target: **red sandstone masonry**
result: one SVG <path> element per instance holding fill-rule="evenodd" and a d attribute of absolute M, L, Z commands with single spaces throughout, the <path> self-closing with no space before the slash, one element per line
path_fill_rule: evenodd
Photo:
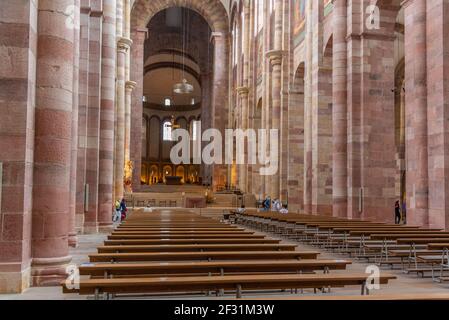
<path fill-rule="evenodd" d="M 100 227 L 108 227 L 112 225 L 112 208 L 113 200 L 112 196 L 113 188 L 113 179 L 114 134 L 115 100 L 116 53 L 116 0 L 104 0 L 103 5 L 103 12 L 104 18 L 102 32 L 102 55 L 101 76 L 102 74 L 101 89 L 100 130 L 99 176 L 98 197 L 98 222 Z"/>
<path fill-rule="evenodd" d="M 86 183 L 89 187 L 87 212 L 85 212 L 84 227 L 84 232 L 97 232 L 98 228 L 98 203 L 99 167 L 99 148 L 100 126 L 100 102 L 101 96 L 100 92 L 101 70 L 101 64 L 102 18 L 102 13 L 99 9 L 98 4 L 93 3 L 89 21 L 89 69 L 88 88 L 87 121 L 87 135 L 85 143 L 86 153 Z"/>
<path fill-rule="evenodd" d="M 74 4 L 74 0 L 62 0 L 57 2 L 40 1 L 38 11 L 38 40 L 36 86 L 35 139 L 32 229 L 32 281 L 34 285 L 43 285 L 56 284 L 65 277 L 65 266 L 71 259 L 68 255 L 68 227 L 70 195 L 71 135 L 73 100 L 73 80 L 74 34 L 73 29 L 67 27 L 66 22 L 67 17 L 62 13 L 70 5 Z"/>

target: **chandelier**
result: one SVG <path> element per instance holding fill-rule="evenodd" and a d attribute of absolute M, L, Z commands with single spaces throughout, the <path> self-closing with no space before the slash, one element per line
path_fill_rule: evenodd
<path fill-rule="evenodd" d="M 187 80 L 184 78 L 181 83 L 179 83 L 175 84 L 173 89 L 174 93 L 179 94 L 188 94 L 192 93 L 194 89 L 193 86 L 194 85 L 189 84 Z"/>

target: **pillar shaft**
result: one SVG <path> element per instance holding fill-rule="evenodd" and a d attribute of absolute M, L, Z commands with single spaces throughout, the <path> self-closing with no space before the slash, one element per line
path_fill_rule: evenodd
<path fill-rule="evenodd" d="M 144 46 L 147 30 L 133 30 L 131 38 L 132 38 L 133 44 L 131 50 L 131 79 L 136 82 L 136 86 L 132 93 L 131 114 L 131 124 L 130 157 L 133 164 L 132 183 L 132 189 L 134 193 L 139 190 L 141 185 L 141 167 L 142 147 L 141 143 L 142 139 L 142 124 L 143 104 L 142 100 L 143 94 L 143 74 L 142 70 L 144 69 Z"/>
<path fill-rule="evenodd" d="M 429 226 L 433 228 L 443 228 L 449 231 L 449 141 L 446 136 L 449 131 L 449 121 L 447 116 L 449 96 L 449 40 L 448 35 L 449 5 L 447 1 L 439 0 L 426 1 L 427 21 L 427 45 L 426 49 L 427 53 L 427 87 L 428 151 L 428 163 L 429 209 L 428 218 Z"/>
<path fill-rule="evenodd" d="M 116 129 L 115 152 L 115 190 L 114 194 L 116 199 L 121 199 L 124 194 L 124 179 L 125 157 L 125 81 L 126 52 L 129 48 L 123 41 L 122 43 L 123 38 L 119 40 L 117 50 L 117 72 L 116 95 Z"/>
<path fill-rule="evenodd" d="M 103 14 L 99 7 L 92 7 L 89 20 L 89 47 L 88 88 L 87 111 L 87 124 L 86 139 L 83 144 L 86 150 L 86 177 L 85 184 L 87 185 L 86 192 L 87 201 L 85 210 L 83 231 L 86 233 L 96 233 L 98 230 L 98 197 L 99 175 L 99 151 L 100 127 L 101 105 L 101 71 L 102 49 L 102 26 Z"/>
<path fill-rule="evenodd" d="M 272 80 L 271 90 L 272 108 L 270 113 L 271 115 L 271 129 L 278 130 L 279 138 L 281 134 L 281 106 L 282 72 L 282 59 L 284 54 L 282 51 L 282 34 L 283 2 L 282 0 L 276 0 L 274 6 L 275 13 L 274 30 L 274 50 L 267 52 L 267 57 L 268 57 L 272 67 L 272 74 L 271 72 Z M 280 172 L 279 168 L 280 158 L 280 148 L 277 150 L 270 150 L 277 153 L 277 162 L 278 171 L 270 177 L 271 183 L 271 192 L 270 196 L 275 199 L 280 197 Z"/>
<path fill-rule="evenodd" d="M 411 0 L 406 3 L 405 12 L 405 79 L 406 101 L 406 114 L 407 132 L 412 133 L 406 135 L 407 183 L 407 197 L 409 205 L 408 216 L 408 222 L 414 224 L 428 226 L 428 188 L 427 123 L 427 101 L 426 38 L 426 0 Z"/>
<path fill-rule="evenodd" d="M 70 204 L 69 227 L 69 236 L 68 241 L 70 247 L 77 247 L 76 216 L 76 201 L 77 179 L 77 167 L 78 137 L 79 91 L 79 71 L 80 53 L 79 55 L 80 47 L 80 0 L 74 0 L 74 49 L 73 72 L 73 110 L 71 134 L 72 139 L 71 148 L 71 158 L 70 181 Z"/>
<path fill-rule="evenodd" d="M 312 18 L 307 19 L 305 43 L 306 53 L 306 62 L 305 83 L 305 94 L 304 123 L 306 124 L 304 128 L 304 139 L 305 137 L 304 146 L 304 209 L 306 213 L 311 214 L 312 212 L 312 112 L 311 108 L 312 104 L 312 63 L 311 63 L 313 56 L 313 37 Z M 308 1 L 306 11 L 308 17 L 311 17 L 312 11 L 312 5 L 313 1 Z"/>
<path fill-rule="evenodd" d="M 228 85 L 229 87 L 227 69 L 226 67 L 228 63 L 228 40 L 227 35 L 221 33 L 213 34 L 214 52 L 214 60 L 212 102 L 213 127 L 221 132 L 224 138 L 224 132 L 228 117 L 227 109 L 228 107 L 227 103 Z M 216 190 L 218 186 L 222 185 L 226 182 L 227 170 L 226 165 L 213 165 L 213 174 L 212 181 L 213 189 Z"/>
<path fill-rule="evenodd" d="M 35 96 L 36 81 L 37 23 L 38 10 L 36 1 L 17 1 L 0 1 L 0 29 L 1 37 L 0 56 L 2 56 L 0 83 L 0 142 L 0 195 L 0 212 L 2 227 L 0 231 L 0 293 L 20 293 L 30 286 L 30 266 L 31 260 L 30 243 L 32 235 L 30 226 L 32 213 L 34 130 Z"/>
<path fill-rule="evenodd" d="M 116 0 L 104 0 L 103 5 L 104 8 L 103 13 L 104 16 L 102 34 L 103 34 L 102 41 L 101 90 L 100 136 L 99 173 L 98 200 L 98 217 L 99 227 L 104 228 L 109 228 L 112 224 L 111 216 L 113 205 L 112 193 L 113 177 L 114 143 L 115 92 L 116 58 Z"/>
<path fill-rule="evenodd" d="M 347 45 L 346 41 L 347 33 L 347 0 L 337 0 L 334 2 L 333 19 L 333 28 L 334 32 L 333 37 L 333 103 L 332 107 L 333 113 L 332 118 L 333 140 L 333 176 L 332 180 L 333 184 L 333 215 L 337 217 L 347 217 Z"/>
<path fill-rule="evenodd" d="M 90 13 L 90 8 L 86 7 L 81 7 L 80 28 L 80 42 L 79 65 L 79 90 L 78 113 L 78 136 L 77 157 L 76 200 L 76 204 L 75 229 L 77 233 L 82 233 L 84 230 L 85 197 L 86 175 L 86 166 L 87 137 L 88 103 L 89 81 L 89 51 L 90 47 L 89 43 Z"/>
<path fill-rule="evenodd" d="M 65 272 L 65 266 L 71 259 L 68 250 L 68 227 L 70 195 L 71 134 L 73 99 L 73 71 L 74 37 L 73 28 L 68 28 L 66 24 L 67 18 L 64 13 L 66 7 L 75 5 L 73 0 L 63 0 L 59 1 L 40 1 L 38 9 L 38 36 L 35 126 L 34 174 L 32 228 L 33 232 L 32 243 L 32 281 L 34 285 L 42 285 L 57 284 L 66 277 Z"/>

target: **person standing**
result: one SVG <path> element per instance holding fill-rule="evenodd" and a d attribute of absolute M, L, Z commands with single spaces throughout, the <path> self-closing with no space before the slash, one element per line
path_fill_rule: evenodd
<path fill-rule="evenodd" d="M 123 198 L 120 203 L 121 220 L 122 221 L 126 219 L 127 213 L 127 208 L 126 203 L 124 198 Z"/>
<path fill-rule="evenodd" d="M 118 200 L 116 200 L 115 205 L 115 213 L 113 217 L 113 222 L 121 222 L 121 202 Z"/>
<path fill-rule="evenodd" d="M 400 202 L 398 201 L 396 201 L 395 206 L 395 224 L 399 225 L 401 222 L 401 213 Z"/>

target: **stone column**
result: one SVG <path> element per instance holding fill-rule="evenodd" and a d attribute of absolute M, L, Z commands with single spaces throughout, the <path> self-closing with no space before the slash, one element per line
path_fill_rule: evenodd
<path fill-rule="evenodd" d="M 131 50 L 131 79 L 136 82 L 136 86 L 132 93 L 131 114 L 131 120 L 130 157 L 133 163 L 132 186 L 133 193 L 140 190 L 141 182 L 141 166 L 142 148 L 141 144 L 142 140 L 142 126 L 143 104 L 142 100 L 143 94 L 143 81 L 144 59 L 144 45 L 147 33 L 147 29 L 139 29 L 133 30 L 131 36 L 133 43 Z"/>
<path fill-rule="evenodd" d="M 79 91 L 78 114 L 78 136 L 77 155 L 76 202 L 75 230 L 78 234 L 84 232 L 85 195 L 86 177 L 86 160 L 87 136 L 88 104 L 89 72 L 89 51 L 90 47 L 89 43 L 90 15 L 91 8 L 86 6 L 85 1 L 82 1 L 80 23 L 80 45 L 79 68 Z"/>
<path fill-rule="evenodd" d="M 228 86 L 228 75 L 227 71 L 228 65 L 228 39 L 227 35 L 221 32 L 212 33 L 212 37 L 214 46 L 214 59 L 213 82 L 212 103 L 213 127 L 221 131 L 224 138 L 224 132 L 228 117 L 227 111 L 228 109 L 227 102 Z M 213 173 L 212 182 L 213 190 L 216 190 L 220 182 L 220 178 L 223 179 L 227 176 L 227 170 L 226 165 L 213 165 Z"/>
<path fill-rule="evenodd" d="M 73 110 L 71 134 L 72 139 L 71 150 L 71 159 L 70 182 L 70 204 L 69 227 L 68 244 L 72 247 L 76 247 L 78 242 L 76 228 L 76 200 L 77 178 L 78 127 L 78 119 L 79 97 L 79 74 L 80 52 L 80 0 L 74 0 L 74 19 L 73 23 L 74 27 L 74 46 L 73 75 Z"/>
<path fill-rule="evenodd" d="M 283 60 L 282 69 L 280 97 L 281 102 L 280 129 L 281 127 L 279 145 L 284 147 L 280 148 L 279 170 L 280 174 L 280 200 L 284 203 L 289 203 L 289 181 L 288 177 L 289 173 L 289 148 L 284 146 L 288 146 L 289 140 L 289 81 L 293 73 L 293 56 L 291 48 L 291 37 L 290 32 L 291 28 L 290 23 L 290 19 L 292 12 L 291 6 L 292 2 L 288 0 L 282 0 L 283 5 L 281 10 L 282 18 L 282 50 L 285 52 L 285 56 Z"/>
<path fill-rule="evenodd" d="M 131 159 L 130 153 L 131 135 L 131 115 L 132 93 L 136 86 L 136 82 L 130 81 L 126 81 L 125 90 L 126 90 L 125 95 L 125 148 L 124 146 L 125 152 L 125 175 L 124 179 L 131 182 L 132 176 L 132 172 L 130 171 Z M 125 190 L 125 192 L 131 192 L 132 188 L 127 189 L 129 190 Z"/>
<path fill-rule="evenodd" d="M 29 287 L 30 281 L 31 247 L 30 249 L 32 208 L 34 133 L 34 125 L 36 78 L 37 26 L 38 9 L 36 0 L 26 1 L 9 0 L 0 2 L 0 30 L 1 38 L 0 55 L 2 60 L 0 70 L 0 131 L 0 186 L 0 214 L 2 226 L 0 230 L 0 293 L 20 293 Z"/>
<path fill-rule="evenodd" d="M 272 101 L 271 120 L 272 122 L 271 129 L 278 130 L 279 138 L 281 134 L 281 101 L 282 79 L 282 64 L 285 53 L 282 49 L 282 36 L 283 0 L 276 0 L 274 8 L 275 12 L 274 31 L 274 50 L 268 51 L 266 55 L 270 62 L 272 69 Z M 280 198 L 280 172 L 279 167 L 280 161 L 280 155 L 281 145 L 279 149 L 274 151 L 277 152 L 277 162 L 278 172 L 271 177 L 271 189 L 272 191 L 271 195 L 272 199 Z"/>
<path fill-rule="evenodd" d="M 241 129 L 245 132 L 248 128 L 248 119 L 249 99 L 248 101 L 249 90 L 247 86 L 237 88 L 237 93 L 239 98 L 241 102 L 241 127 L 235 129 Z M 238 178 L 240 190 L 244 193 L 248 192 L 248 149 L 249 148 L 245 147 L 244 154 L 245 164 L 237 164 L 239 167 L 239 176 Z M 243 81 L 245 85 L 248 81 Z"/>
<path fill-rule="evenodd" d="M 356 86 L 350 90 L 362 89 L 355 94 L 360 95 L 360 106 L 353 105 L 348 118 L 355 126 L 352 133 L 348 135 L 351 143 L 356 142 L 360 148 L 350 164 L 355 173 L 360 174 L 354 182 L 361 185 L 359 189 L 352 189 L 352 196 L 359 200 L 355 204 L 357 209 L 355 218 L 391 223 L 394 222 L 395 185 L 396 161 L 395 130 L 395 96 L 392 90 L 395 86 L 395 71 L 394 58 L 395 44 L 394 23 L 400 6 L 384 5 L 382 12 L 382 22 L 379 29 L 370 29 L 363 23 L 365 29 L 361 34 L 361 46 L 357 51 L 351 52 L 350 59 L 356 60 L 351 54 L 355 54 L 361 57 L 361 64 L 351 65 L 352 71 L 357 74 L 361 68 L 360 83 L 350 84 Z M 358 42 L 351 42 L 347 47 L 351 48 Z M 365 23 L 365 15 L 360 17 Z M 357 33 L 350 36 L 357 38 Z M 366 12 L 362 8 L 359 12 Z"/>
<path fill-rule="evenodd" d="M 101 89 L 102 29 L 103 12 L 102 14 L 100 3 L 93 1 L 89 19 L 89 52 L 88 85 L 87 114 L 87 125 L 86 138 L 84 142 L 84 147 L 86 150 L 86 177 L 85 184 L 87 185 L 86 192 L 87 201 L 85 211 L 83 233 L 94 233 L 98 232 L 98 197 L 99 175 L 99 150 L 100 128 Z"/>
<path fill-rule="evenodd" d="M 347 44 L 346 40 L 347 34 L 347 0 L 334 0 L 333 19 L 333 80 L 333 101 L 332 109 L 333 113 L 332 118 L 333 140 L 333 165 L 332 172 L 333 176 L 332 180 L 333 184 L 333 216 L 340 217 L 347 217 L 347 126 Z"/>
<path fill-rule="evenodd" d="M 126 83 L 125 78 L 125 74 L 126 56 L 127 52 L 130 48 L 130 42 L 124 38 L 119 38 L 117 45 L 117 75 L 116 98 L 117 125 L 116 128 L 115 155 L 115 189 L 114 193 L 116 199 L 121 199 L 124 194 L 124 179 L 125 157 L 125 87 Z"/>
<path fill-rule="evenodd" d="M 115 98 L 116 53 L 116 0 L 103 0 L 103 11 L 102 46 L 101 83 L 100 137 L 99 172 L 98 199 L 98 223 L 100 228 L 106 230 L 112 226 L 111 216 L 113 209 L 112 187 L 113 183 L 114 136 Z"/>
<path fill-rule="evenodd" d="M 312 13 L 312 5 L 313 1 L 308 1 L 306 11 L 307 20 L 306 21 L 306 37 L 305 35 L 306 61 L 310 61 L 306 64 L 305 79 L 304 124 L 305 122 L 304 131 L 304 207 L 305 213 L 310 214 L 312 213 L 312 64 L 311 62 L 313 58 L 313 26 L 311 17 Z"/>
<path fill-rule="evenodd" d="M 427 110 L 427 64 L 426 27 L 426 0 L 410 0 L 405 3 L 405 58 L 406 122 L 407 129 L 406 142 L 406 164 L 407 201 L 408 205 L 407 216 L 408 223 L 424 226 L 428 226 L 428 198 L 429 194 L 428 175 L 428 151 Z"/>
<path fill-rule="evenodd" d="M 130 81 L 130 64 L 131 50 L 127 50 L 126 58 L 125 73 L 125 81 L 126 79 L 125 88 L 125 151 L 125 168 L 130 160 L 130 145 L 131 123 L 131 100 L 132 92 L 136 86 L 136 82 Z M 132 43 L 130 32 L 131 5 L 130 0 L 129 0 L 125 0 L 124 21 L 124 37 Z"/>
<path fill-rule="evenodd" d="M 63 0 L 59 1 L 40 1 L 38 9 L 38 36 L 35 125 L 34 179 L 33 184 L 32 245 L 32 284 L 37 285 L 58 285 L 66 276 L 65 267 L 71 260 L 68 248 L 68 227 L 70 196 L 71 134 L 73 99 L 73 80 L 74 34 L 73 29 L 66 26 L 67 17 L 64 13 L 67 7 L 74 5 L 74 0 Z"/>
<path fill-rule="evenodd" d="M 246 130 L 248 129 L 249 107 L 249 70 L 250 48 L 250 1 L 246 0 L 243 3 L 244 26 L 243 41 L 243 45 L 242 49 L 243 53 L 243 72 L 242 87 L 237 89 L 240 97 L 242 114 L 241 121 L 241 129 Z M 241 191 L 242 190 L 244 193 L 249 191 L 248 181 L 248 177 L 249 173 L 248 170 L 249 166 L 248 161 L 248 151 L 245 147 L 244 157 L 245 155 L 245 164 L 241 165 L 240 166 L 241 177 L 239 177 Z"/>
<path fill-rule="evenodd" d="M 447 139 L 449 130 L 449 121 L 447 116 L 449 97 L 449 60 L 449 38 L 448 34 L 449 8 L 448 2 L 443 0 L 430 0 L 425 2 L 427 14 L 427 33 L 426 37 L 427 65 L 427 93 L 428 147 L 428 161 L 429 211 L 428 223 L 431 228 L 443 228 L 449 231 L 449 140 Z M 423 55 L 423 47 L 416 44 L 415 54 Z M 424 9 L 420 0 L 420 10 Z M 418 219 L 412 218 L 412 223 Z"/>

